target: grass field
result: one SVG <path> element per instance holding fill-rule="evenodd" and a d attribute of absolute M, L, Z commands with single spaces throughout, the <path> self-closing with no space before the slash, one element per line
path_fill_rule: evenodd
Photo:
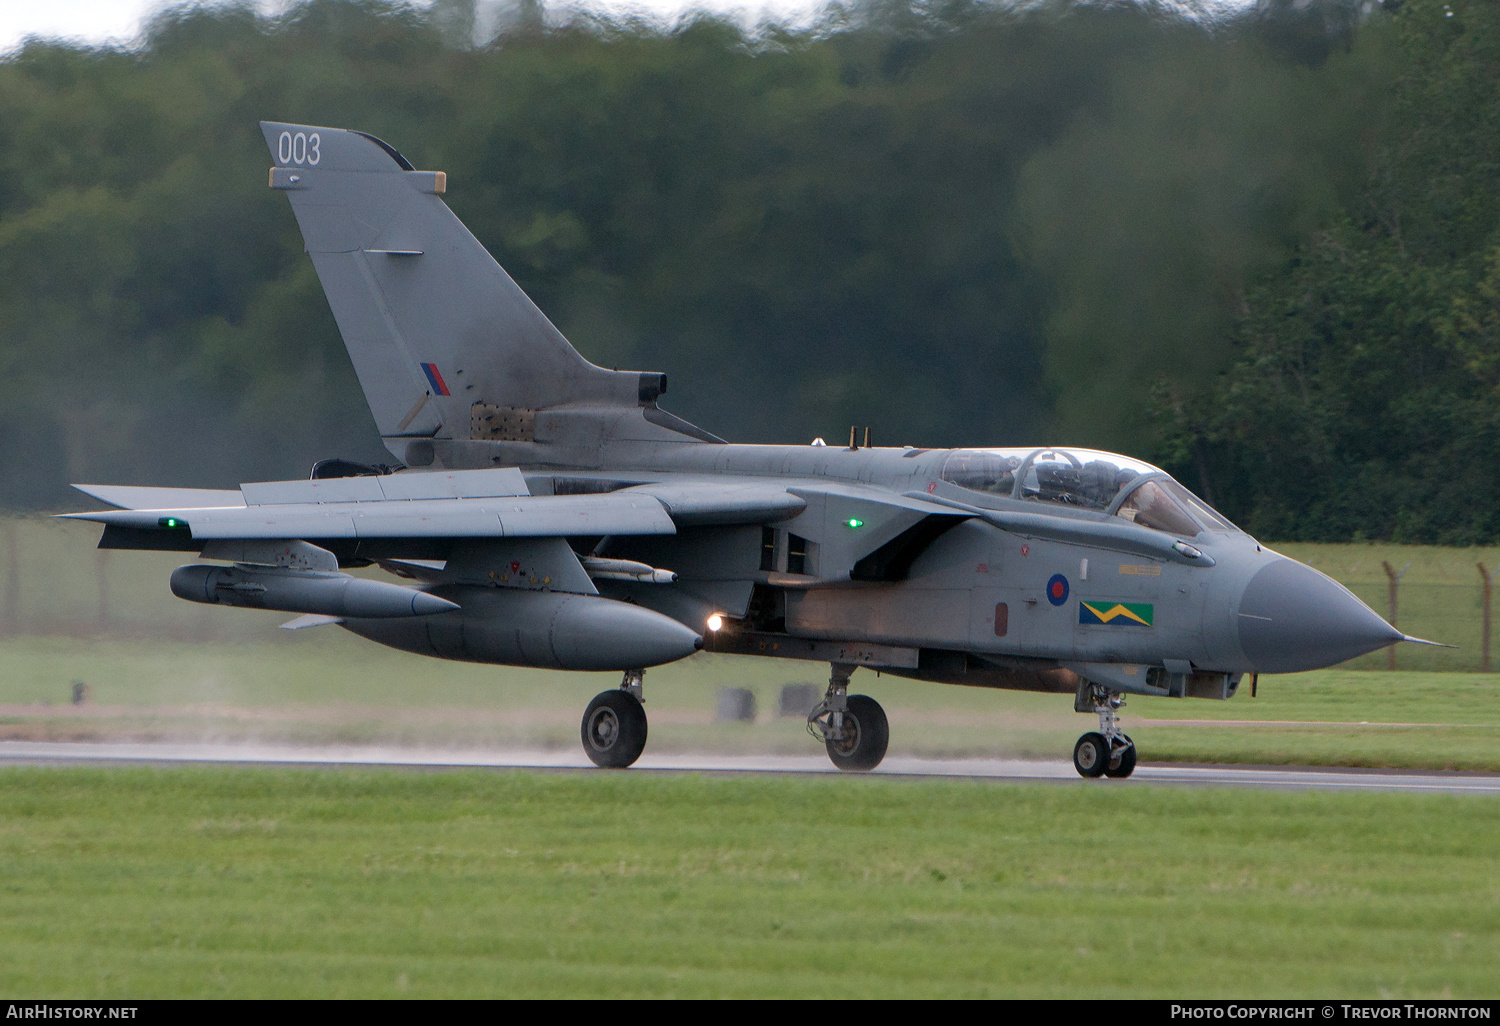
<path fill-rule="evenodd" d="M 1228 702 L 1192 701 L 1138 701 L 1127 709 L 1140 719 L 1125 725 L 1150 762 L 1211 762 L 1500 771 L 1500 680 L 1491 674 L 1350 671 L 1337 669 L 1279 677 L 1261 677 L 1258 697 L 1250 700 L 1244 691 Z"/>
<path fill-rule="evenodd" d="M 1389 617 L 1388 580 L 1381 563 L 1389 562 L 1398 573 L 1406 568 L 1398 589 L 1397 623 L 1406 634 L 1457 646 L 1453 649 L 1397 646 L 1398 668 L 1440 671 L 1480 669 L 1482 589 L 1478 563 L 1492 573 L 1500 567 L 1500 550 L 1492 548 L 1464 548 L 1366 543 L 1340 544 L 1288 543 L 1273 545 L 1277 551 L 1313 566 L 1346 586 L 1380 614 Z M 1383 650 L 1350 661 L 1348 668 L 1386 669 L 1388 652 Z M 1500 633 L 1494 638 L 1496 665 L 1500 665 Z"/>
<path fill-rule="evenodd" d="M 1500 841 L 1500 802 L 1435 795 L 1289 793 L 1085 783 L 1038 785 L 861 777 L 803 778 L 584 773 L 0 768 L 0 988 L 36 996 L 685 996 L 1496 997 L 1500 942 L 1500 890 L 1492 866 Z M 582 706 L 618 678 L 447 663 L 385 650 L 333 629 L 278 633 L 282 615 L 192 607 L 165 592 L 174 554 L 93 553 L 88 529 L 24 523 L 0 550 L 0 739 L 173 739 L 471 747 L 576 746 Z M 1260 695 L 1223 702 L 1132 699 L 1122 718 L 1146 760 L 1500 769 L 1500 676 L 1340 669 L 1260 680 Z M 647 674 L 652 751 L 817 752 L 799 719 L 773 715 L 782 684 L 823 681 L 821 664 L 702 655 Z M 854 682 L 890 711 L 893 753 L 1063 759 L 1092 718 L 1073 714 L 1070 698 L 930 685 L 860 672 Z M 1452 641 L 1478 602 L 1461 575 L 1476 550 L 1423 550 L 1425 565 L 1392 547 L 1284 547 L 1344 581 L 1411 558 L 1401 627 Z M 714 721 L 719 689 L 750 687 L 761 710 L 754 724 Z M 73 682 L 87 684 L 88 701 L 70 704 Z"/>
<path fill-rule="evenodd" d="M 593 694 L 618 683 L 612 674 L 574 674 L 442 662 L 386 650 L 330 628 L 259 642 L 155 643 L 114 639 L 15 638 L 0 642 L 0 739 L 89 741 L 170 739 L 322 744 L 387 744 L 451 748 L 576 747 L 580 713 Z M 1332 670 L 1262 679 L 1255 700 L 1244 690 L 1229 702 L 1135 698 L 1121 717 L 1147 762 L 1168 761 L 1399 767 L 1500 771 L 1500 679 L 1493 675 Z M 701 654 L 647 674 L 651 751 L 816 753 L 800 718 L 774 715 L 781 684 L 821 681 L 821 664 Z M 892 725 L 892 753 L 935 757 L 1065 758 L 1093 718 L 1073 713 L 1070 696 L 987 691 L 909 681 L 860 671 L 854 683 L 886 706 Z M 753 724 L 715 722 L 716 695 L 723 686 L 747 687 L 756 694 L 759 715 Z M 69 703 L 73 680 L 89 685 L 89 702 L 79 707 Z"/>
<path fill-rule="evenodd" d="M 0 517 L 0 633 L 129 637 L 191 641 L 252 641 L 263 638 L 290 615 L 206 607 L 172 598 L 166 582 L 173 568 L 196 557 L 189 553 L 97 551 L 98 526 L 33 517 Z M 1372 543 L 1340 544 L 1284 543 L 1272 547 L 1313 566 L 1351 588 L 1383 616 L 1388 612 L 1386 579 L 1381 564 L 1388 560 L 1397 571 L 1411 564 L 1401 584 L 1398 623 L 1407 633 L 1460 646 L 1456 649 L 1402 647 L 1397 656 L 1402 670 L 1479 670 L 1481 593 L 1477 562 L 1492 571 L 1500 566 L 1500 548 L 1453 548 Z M 1384 651 L 1355 659 L 1350 668 L 1385 669 Z M 78 509 L 98 505 L 80 494 Z M 1500 664 L 1500 638 L 1496 638 L 1497 660 Z"/>
<path fill-rule="evenodd" d="M 97 528 L 33 519 L 0 521 L 0 653 L 0 739 L 80 740 L 171 738 L 480 747 L 576 745 L 579 713 L 592 695 L 618 682 L 610 674 L 570 674 L 445 663 L 383 649 L 331 628 L 282 633 L 283 614 L 195 606 L 170 597 L 165 581 L 182 554 L 94 551 Z M 1500 677 L 1475 673 L 1349 672 L 1385 666 L 1378 653 L 1336 670 L 1262 680 L 1260 699 L 1242 695 L 1227 703 L 1135 699 L 1123 719 L 1147 761 L 1237 762 L 1500 770 Z M 652 751 L 816 752 L 798 719 L 773 716 L 780 685 L 797 681 L 823 685 L 825 665 L 702 655 L 647 674 Z M 1066 697 L 978 691 L 883 678 L 861 671 L 855 685 L 883 702 L 892 716 L 894 752 L 935 756 L 1065 757 L 1090 718 L 1075 715 Z M 1500 550 L 1360 545 L 1285 545 L 1282 549 L 1348 583 L 1384 610 L 1383 560 L 1411 568 L 1403 583 L 1401 625 L 1409 631 L 1465 645 L 1459 651 L 1403 648 L 1401 666 L 1451 669 L 1477 662 L 1478 561 L 1494 569 Z M 750 687 L 756 694 L 761 714 L 754 725 L 714 722 L 715 698 L 724 686 Z M 69 705 L 73 681 L 89 685 L 89 704 Z M 1237 720 L 1232 726 L 1162 722 Z"/>
<path fill-rule="evenodd" d="M 1018 785 L 867 778 L 757 778 L 651 774 L 195 769 L 110 770 L 0 769 L 0 991 L 31 996 L 586 996 L 1493 997 L 1500 992 L 1500 889 L 1492 865 L 1500 840 L 1500 804 L 1490 799 L 1424 795 L 1287 793 L 1102 784 Z"/>

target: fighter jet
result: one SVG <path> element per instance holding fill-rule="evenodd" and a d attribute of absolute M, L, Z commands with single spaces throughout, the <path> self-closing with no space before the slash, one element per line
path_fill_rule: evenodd
<path fill-rule="evenodd" d="M 189 551 L 210 562 L 179 567 L 170 590 L 187 601 L 299 613 L 288 629 L 333 624 L 386 646 L 443 659 L 624 674 L 621 684 L 590 701 L 580 725 L 583 750 L 598 767 L 629 767 L 647 744 L 643 671 L 702 650 L 829 663 L 827 694 L 808 716 L 809 729 L 841 770 L 873 770 L 887 752 L 889 721 L 875 699 L 848 691 L 856 668 L 922 681 L 1072 695 L 1076 711 L 1099 717 L 1072 752 L 1080 775 L 1129 777 L 1138 756 L 1117 715 L 1127 696 L 1228 700 L 1248 675 L 1323 668 L 1407 638 L 1335 581 L 1258 543 L 1159 468 L 1125 456 L 1073 447 L 939 449 L 872 446 L 868 429 L 830 445 L 734 445 L 662 409 L 666 375 L 604 369 L 582 358 L 444 203 L 445 173 L 418 170 L 394 147 L 361 131 L 265 122 L 270 188 L 287 196 L 393 467 L 324 459 L 302 480 L 242 484 L 238 490 L 76 485 L 115 509 L 66 515 L 104 524 L 100 548 Z M 344 572 L 374 566 L 387 578 Z"/>

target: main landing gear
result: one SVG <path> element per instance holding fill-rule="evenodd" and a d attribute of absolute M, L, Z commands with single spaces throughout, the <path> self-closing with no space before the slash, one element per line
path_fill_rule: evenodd
<path fill-rule="evenodd" d="M 1084 733 L 1076 742 L 1073 756 L 1075 768 L 1080 775 L 1086 778 L 1105 776 L 1113 778 L 1126 778 L 1132 774 L 1136 766 L 1137 754 L 1133 741 L 1119 729 L 1117 710 L 1125 704 L 1121 694 L 1093 684 L 1086 684 L 1080 691 L 1075 707 L 1080 711 L 1092 711 L 1098 713 L 1100 731 Z"/>
<path fill-rule="evenodd" d="M 647 737 L 647 720 L 643 705 L 643 670 L 626 671 L 619 689 L 599 693 L 589 704 L 582 719 L 581 734 L 584 751 L 595 765 L 602 768 L 625 768 L 633 764 L 643 752 Z"/>
<path fill-rule="evenodd" d="M 833 663 L 831 667 L 831 675 L 825 699 L 809 713 L 807 720 L 809 733 L 816 739 L 824 742 L 830 759 L 838 769 L 849 771 L 869 771 L 877 767 L 886 755 L 889 739 L 888 720 L 881 706 L 870 696 L 848 694 L 848 686 L 854 665 Z"/>

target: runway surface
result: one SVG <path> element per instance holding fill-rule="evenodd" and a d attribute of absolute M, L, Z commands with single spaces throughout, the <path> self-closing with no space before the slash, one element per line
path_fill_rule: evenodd
<path fill-rule="evenodd" d="M 150 764 L 208 763 L 258 765 L 523 768 L 558 770 L 594 770 L 580 750 L 443 750 L 388 747 L 307 747 L 198 743 L 88 743 L 0 742 L 0 765 L 127 763 Z M 891 776 L 969 778 L 1002 781 L 1043 781 L 1110 786 L 1154 784 L 1251 787 L 1277 789 L 1363 790 L 1500 795 L 1500 776 L 1462 773 L 1224 766 L 1140 765 L 1129 781 L 1084 782 L 1069 762 L 974 759 L 949 760 L 894 756 L 887 758 L 874 775 Z M 824 755 L 729 755 L 705 753 L 646 753 L 634 767 L 641 771 L 736 773 L 838 774 Z"/>

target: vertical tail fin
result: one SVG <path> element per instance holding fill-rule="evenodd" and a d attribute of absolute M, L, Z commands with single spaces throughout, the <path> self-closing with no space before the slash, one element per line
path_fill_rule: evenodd
<path fill-rule="evenodd" d="M 410 439 L 469 439 L 472 425 L 510 418 L 524 434 L 536 410 L 579 405 L 630 407 L 649 406 L 664 388 L 663 375 L 612 371 L 592 365 L 575 350 L 441 200 L 447 181 L 443 172 L 418 171 L 392 147 L 364 133 L 323 127 L 261 122 L 273 160 L 270 187 L 286 192 L 381 435 L 391 451 L 404 460 Z"/>

